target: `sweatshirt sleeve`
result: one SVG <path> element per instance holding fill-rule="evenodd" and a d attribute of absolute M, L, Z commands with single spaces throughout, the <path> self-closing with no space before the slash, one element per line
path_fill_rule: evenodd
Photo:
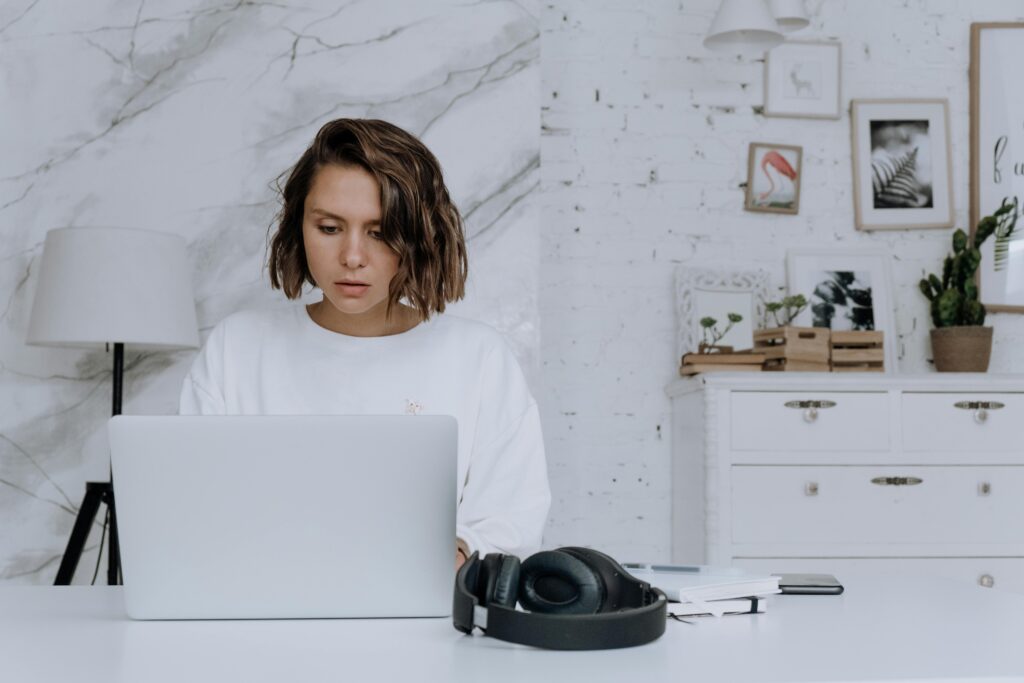
<path fill-rule="evenodd" d="M 531 395 L 521 370 L 510 349 L 502 343 L 483 370 L 480 414 L 468 472 L 457 514 L 457 536 L 465 542 L 470 552 L 479 551 L 481 556 L 496 552 L 526 557 L 539 549 L 550 504 L 550 493 L 545 454 L 538 407 Z"/>
<path fill-rule="evenodd" d="M 220 379 L 223 375 L 223 370 L 220 366 L 223 356 L 223 325 L 218 325 L 211 333 L 203 347 L 197 355 L 183 383 L 179 400 L 179 415 L 226 415 L 226 406 Z"/>

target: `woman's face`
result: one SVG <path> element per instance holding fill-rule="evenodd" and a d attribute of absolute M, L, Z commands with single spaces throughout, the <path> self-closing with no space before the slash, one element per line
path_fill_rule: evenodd
<path fill-rule="evenodd" d="M 360 316 L 374 320 L 385 315 L 390 282 L 398 271 L 399 257 L 381 238 L 381 224 L 380 186 L 374 177 L 361 167 L 330 164 L 320 168 L 316 173 L 305 201 L 302 227 L 306 258 L 314 280 L 337 312 L 347 316 Z"/>

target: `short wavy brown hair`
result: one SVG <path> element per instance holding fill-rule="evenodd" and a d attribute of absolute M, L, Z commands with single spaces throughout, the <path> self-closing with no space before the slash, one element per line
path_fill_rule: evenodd
<path fill-rule="evenodd" d="M 359 119 L 338 119 L 325 124 L 292 169 L 283 188 L 279 188 L 282 207 L 275 220 L 277 229 L 270 242 L 268 265 L 272 287 L 283 290 L 288 299 L 299 298 L 305 283 L 316 286 L 306 259 L 302 231 L 305 201 L 318 170 L 326 164 L 361 167 L 375 177 L 380 187 L 382 240 L 399 256 L 398 271 L 390 283 L 387 313 L 404 297 L 425 321 L 434 313 L 443 313 L 446 304 L 464 297 L 468 266 L 463 221 L 446 188 L 438 160 L 420 140 L 397 126 L 381 120 Z"/>

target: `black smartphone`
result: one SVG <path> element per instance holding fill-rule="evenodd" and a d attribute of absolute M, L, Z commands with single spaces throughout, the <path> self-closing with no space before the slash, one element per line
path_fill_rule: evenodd
<path fill-rule="evenodd" d="M 844 587 L 832 574 L 810 574 L 784 573 L 772 575 L 780 577 L 779 588 L 783 594 L 816 594 L 837 595 L 843 593 Z"/>

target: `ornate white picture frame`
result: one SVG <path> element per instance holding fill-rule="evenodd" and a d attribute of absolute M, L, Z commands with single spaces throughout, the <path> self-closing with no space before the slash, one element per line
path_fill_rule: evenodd
<path fill-rule="evenodd" d="M 768 296 L 769 280 L 767 272 L 759 269 L 714 269 L 679 266 L 675 275 L 675 299 L 677 315 L 677 358 L 688 352 L 696 352 L 702 337 L 700 319 L 708 315 L 719 320 L 719 330 L 725 327 L 727 313 L 734 312 L 743 316 L 743 320 L 734 326 L 720 342 L 737 350 L 750 349 L 753 344 L 753 332 L 759 322 L 763 305 Z"/>

